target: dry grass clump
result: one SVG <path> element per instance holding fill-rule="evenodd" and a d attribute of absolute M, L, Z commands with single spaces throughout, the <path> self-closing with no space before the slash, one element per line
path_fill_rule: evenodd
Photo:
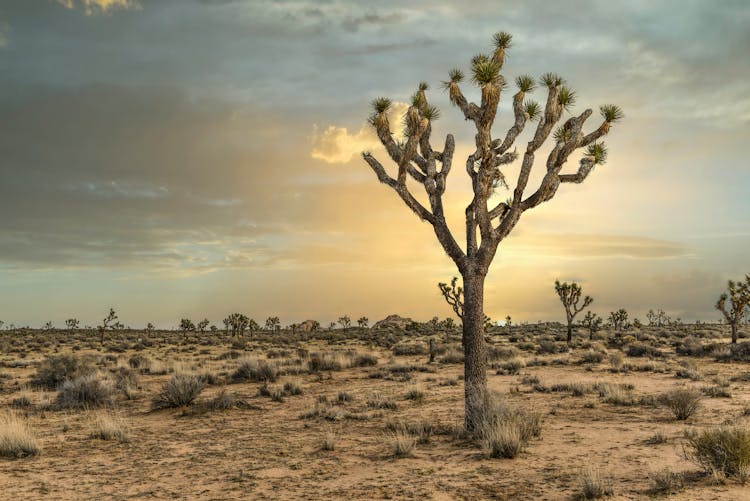
<path fill-rule="evenodd" d="M 393 456 L 401 458 L 413 456 L 417 443 L 417 438 L 406 431 L 398 430 L 387 435 L 386 441 Z"/>
<path fill-rule="evenodd" d="M 599 383 L 595 385 L 600 397 L 604 403 L 608 403 L 613 405 L 626 406 L 634 405 L 636 401 L 632 393 L 630 386 L 622 384 L 606 383 Z"/>
<path fill-rule="evenodd" d="M 680 364 L 682 368 L 677 370 L 675 373 L 675 377 L 680 378 L 689 379 L 694 381 L 698 381 L 702 379 L 702 377 L 698 370 L 697 365 L 693 362 L 685 360 L 687 361 L 681 361 Z"/>
<path fill-rule="evenodd" d="M 464 363 L 464 356 L 463 352 L 457 349 L 448 349 L 444 355 L 440 357 L 440 362 L 443 364 L 459 364 Z"/>
<path fill-rule="evenodd" d="M 579 475 L 578 481 L 580 490 L 578 498 L 587 500 L 612 496 L 614 491 L 612 485 L 611 480 L 602 475 L 599 471 L 593 468 L 585 468 Z"/>
<path fill-rule="evenodd" d="M 316 352 L 311 354 L 308 363 L 308 369 L 312 372 L 334 371 L 338 371 L 351 366 L 352 358 L 339 353 L 334 353 Z"/>
<path fill-rule="evenodd" d="M 667 468 L 650 473 L 649 477 L 652 483 L 651 492 L 655 494 L 674 494 L 683 488 L 685 480 L 684 474 L 673 471 Z"/>
<path fill-rule="evenodd" d="M 424 399 L 425 395 L 424 390 L 420 386 L 416 385 L 409 389 L 406 393 L 404 398 L 408 400 L 418 401 L 420 402 Z"/>
<path fill-rule="evenodd" d="M 128 361 L 128 365 L 133 369 L 139 370 L 142 372 L 149 372 L 151 365 L 151 360 L 147 357 L 141 354 L 135 354 L 130 357 Z"/>
<path fill-rule="evenodd" d="M 727 426 L 721 426 L 697 432 L 686 432 L 686 443 L 683 450 L 685 457 L 699 466 L 705 471 L 717 477 L 733 477 L 744 483 L 747 479 L 750 472 L 750 430 L 746 427 L 739 425 L 731 425 Z"/>
<path fill-rule="evenodd" d="M 129 424 L 123 417 L 108 413 L 98 413 L 92 419 L 90 425 L 90 438 L 95 438 L 103 440 L 116 440 L 120 442 L 129 442 Z"/>
<path fill-rule="evenodd" d="M 367 399 L 367 406 L 374 409 L 381 409 L 396 410 L 398 406 L 396 402 L 386 397 L 381 393 L 374 393 Z"/>
<path fill-rule="evenodd" d="M 326 432 L 321 445 L 321 450 L 328 451 L 334 451 L 338 443 L 339 438 L 339 434 L 335 429 L 331 429 Z"/>
<path fill-rule="evenodd" d="M 476 397 L 482 400 L 483 413 L 472 427 L 475 436 L 489 458 L 514 458 L 521 452 L 532 438 L 540 436 L 541 432 L 542 420 L 541 414 L 520 409 L 509 406 L 497 395 L 488 393 Z"/>
<path fill-rule="evenodd" d="M 378 365 L 378 358 L 374 355 L 370 353 L 365 353 L 363 354 L 358 354 L 352 359 L 351 363 L 351 367 L 370 367 Z"/>
<path fill-rule="evenodd" d="M 152 409 L 171 408 L 176 408 L 192 404 L 201 393 L 205 387 L 205 383 L 199 376 L 183 374 L 175 374 L 170 380 L 165 383 L 152 402 Z"/>
<path fill-rule="evenodd" d="M 288 381 L 284 383 L 282 389 L 283 393 L 290 396 L 297 395 L 303 395 L 303 390 L 299 383 L 295 381 Z"/>
<path fill-rule="evenodd" d="M 660 397 L 660 401 L 671 410 L 677 420 L 685 420 L 694 414 L 699 409 L 702 396 L 700 392 L 690 389 L 681 388 L 672 391 L 665 394 Z"/>
<path fill-rule="evenodd" d="M 41 450 L 34 436 L 26 423 L 16 414 L 12 412 L 6 412 L 0 415 L 0 457 L 11 458 L 20 458 L 39 454 Z"/>
<path fill-rule="evenodd" d="M 93 408 L 111 404 L 113 400 L 115 389 L 114 385 L 111 380 L 101 378 L 96 374 L 85 375 L 72 380 L 65 381 L 59 389 L 56 399 L 56 403 L 58 407 L 68 409 Z"/>
<path fill-rule="evenodd" d="M 424 355 L 429 353 L 429 348 L 425 343 L 419 342 L 400 342 L 393 346 L 392 351 L 394 355 L 399 356 L 407 356 Z"/>
<path fill-rule="evenodd" d="M 524 359 L 519 357 L 515 357 L 499 364 L 498 366 L 497 374 L 512 375 L 518 374 L 520 370 L 526 367 L 526 363 Z"/>
<path fill-rule="evenodd" d="M 386 428 L 391 432 L 401 432 L 409 434 L 416 438 L 418 444 L 425 444 L 429 443 L 435 430 L 433 424 L 428 421 L 409 422 L 401 420 L 391 420 L 386 423 Z"/>
<path fill-rule="evenodd" d="M 81 357 L 71 354 L 61 354 L 63 355 L 50 356 L 41 362 L 31 382 L 32 386 L 53 390 L 66 381 L 90 375 L 96 372 L 96 368 L 90 359 Z"/>
<path fill-rule="evenodd" d="M 276 366 L 267 361 L 249 357 L 241 360 L 239 365 L 231 376 L 232 380 L 239 382 L 275 382 L 278 376 L 278 370 Z"/>

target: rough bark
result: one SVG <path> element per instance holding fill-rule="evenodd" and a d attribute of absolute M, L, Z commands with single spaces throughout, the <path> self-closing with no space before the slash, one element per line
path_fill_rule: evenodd
<path fill-rule="evenodd" d="M 483 406 L 487 390 L 487 380 L 486 376 L 487 362 L 486 346 L 484 336 L 484 313 L 483 308 L 485 276 L 475 270 L 467 270 L 463 276 L 464 288 L 463 329 L 463 345 L 465 361 L 464 367 L 465 405 L 465 425 L 467 430 L 473 431 L 476 423 L 480 423 L 485 415 Z"/>

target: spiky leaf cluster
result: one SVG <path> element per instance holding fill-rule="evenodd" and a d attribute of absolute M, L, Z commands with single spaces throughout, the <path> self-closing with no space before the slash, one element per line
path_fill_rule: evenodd
<path fill-rule="evenodd" d="M 619 106 L 612 104 L 600 106 L 600 112 L 605 121 L 609 123 L 614 123 L 619 121 L 624 118 L 624 114 L 622 110 Z"/>
<path fill-rule="evenodd" d="M 383 113 L 389 110 L 392 105 L 392 101 L 388 98 L 384 97 L 379 97 L 372 100 L 371 104 L 373 108 L 376 113 Z"/>
<path fill-rule="evenodd" d="M 475 64 L 472 69 L 473 73 L 473 80 L 477 85 L 496 84 L 500 82 L 500 65 L 496 62 L 491 60 L 487 60 Z"/>
<path fill-rule="evenodd" d="M 525 112 L 528 116 L 528 119 L 534 121 L 541 117 L 541 113 L 542 111 L 541 107 L 538 102 L 531 100 L 527 100 L 524 104 Z"/>
<path fill-rule="evenodd" d="M 607 154 L 607 150 L 605 144 L 602 142 L 594 142 L 588 146 L 586 152 L 587 156 L 593 157 L 595 164 L 603 164 L 606 162 Z"/>
<path fill-rule="evenodd" d="M 566 142 L 570 141 L 571 137 L 572 137 L 570 129 L 564 126 L 558 126 L 552 135 L 557 143 Z"/>
<path fill-rule="evenodd" d="M 515 81 L 517 86 L 521 92 L 528 93 L 533 91 L 536 85 L 534 78 L 528 75 L 522 75 L 517 77 Z"/>
<path fill-rule="evenodd" d="M 512 35 L 506 32 L 502 31 L 494 34 L 493 37 L 493 43 L 496 48 L 501 49 L 507 49 L 511 47 Z"/>
<path fill-rule="evenodd" d="M 577 99 L 577 95 L 575 91 L 566 86 L 562 86 L 560 90 L 558 97 L 558 102 L 564 109 L 569 110 L 575 103 Z"/>
<path fill-rule="evenodd" d="M 549 87 L 555 87 L 564 83 L 564 79 L 560 76 L 551 72 L 549 72 L 542 75 L 539 80 L 540 84 Z"/>

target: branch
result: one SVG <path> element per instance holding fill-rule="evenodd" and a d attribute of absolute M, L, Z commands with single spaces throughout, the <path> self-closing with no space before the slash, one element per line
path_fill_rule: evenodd
<path fill-rule="evenodd" d="M 387 174 L 382 164 L 368 152 L 364 152 L 362 155 L 364 159 L 373 170 L 381 183 L 388 185 L 396 191 L 405 203 L 421 220 L 425 220 L 434 225 L 435 221 L 434 215 L 429 211 L 418 201 L 414 197 L 408 190 L 405 184 L 401 184 Z"/>

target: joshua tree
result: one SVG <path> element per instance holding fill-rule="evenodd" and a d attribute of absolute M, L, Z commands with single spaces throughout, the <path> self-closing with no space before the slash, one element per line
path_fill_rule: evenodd
<path fill-rule="evenodd" d="M 180 319 L 179 330 L 182 331 L 183 335 L 187 337 L 187 333 L 189 332 L 193 332 L 197 329 L 196 328 L 195 324 L 190 320 L 186 318 Z"/>
<path fill-rule="evenodd" d="M 247 328 L 251 339 L 253 336 L 254 332 L 259 330 L 260 328 L 259 324 L 253 319 L 249 319 L 247 322 Z"/>
<path fill-rule="evenodd" d="M 104 318 L 102 322 L 97 328 L 100 335 L 100 344 L 103 345 L 104 341 L 105 331 L 108 329 L 112 330 L 116 329 L 120 325 L 118 321 L 118 317 L 114 309 L 110 308 L 108 315 Z"/>
<path fill-rule="evenodd" d="M 43 330 L 48 331 L 54 330 L 54 327 L 53 322 L 49 321 L 45 323 L 42 328 Z"/>
<path fill-rule="evenodd" d="M 581 321 L 581 325 L 588 329 L 589 335 L 589 340 L 593 340 L 594 335 L 601 327 L 603 323 L 603 319 L 598 315 L 588 310 L 586 314 Z"/>
<path fill-rule="evenodd" d="M 78 320 L 74 318 L 70 318 L 65 321 L 66 327 L 69 331 L 72 331 L 78 329 L 80 324 L 79 320 Z"/>
<path fill-rule="evenodd" d="M 333 331 L 336 327 L 336 322 L 332 321 L 329 324 L 329 330 Z"/>
<path fill-rule="evenodd" d="M 501 32 L 494 35 L 494 48 L 491 54 L 474 56 L 471 66 L 472 80 L 481 92 L 480 104 L 471 103 L 464 95 L 460 85 L 464 77 L 462 70 L 452 70 L 444 85 L 451 101 L 475 128 L 475 149 L 467 158 L 466 171 L 471 181 L 473 196 L 465 211 L 466 245 L 462 250 L 446 222 L 442 198 L 446 188 L 446 179 L 452 167 L 455 144 L 453 135 L 448 133 L 442 150 L 434 150 L 431 142 L 432 122 L 438 118 L 438 109 L 427 102 L 428 84 L 421 82 L 404 117 L 405 135 L 403 142 L 394 138 L 387 115 L 392 103 L 388 98 L 375 98 L 370 121 L 392 161 L 399 167 L 394 178 L 370 152 L 363 152 L 363 158 L 381 182 L 390 187 L 419 218 L 432 226 L 437 239 L 446 253 L 454 262 L 463 279 L 463 345 L 465 357 L 465 423 L 468 429 L 484 417 L 487 361 L 484 333 L 484 289 L 485 279 L 500 242 L 511 232 L 524 212 L 552 199 L 562 184 L 583 182 L 595 166 L 604 162 L 607 154 L 604 144 L 598 140 L 608 133 L 612 124 L 623 117 L 621 109 L 613 104 L 600 107 L 603 122 L 591 132 L 583 134 L 583 125 L 593 112 L 589 108 L 578 115 L 572 115 L 553 131 L 565 111 L 570 111 L 577 95 L 557 74 L 545 73 L 538 83 L 547 90 L 545 106 L 524 98 L 537 86 L 533 77 L 523 75 L 515 79 L 518 90 L 512 98 L 513 124 L 506 132 L 493 139 L 493 128 L 501 92 L 506 87 L 506 80 L 501 74 L 506 52 L 511 46 L 511 34 Z M 539 120 L 527 144 L 520 149 L 523 156 L 512 196 L 503 201 L 491 200 L 497 189 L 509 187 L 505 169 L 520 156 L 512 146 L 527 124 Z M 550 134 L 555 140 L 546 160 L 543 178 L 538 188 L 530 194 L 526 191 L 536 154 Z M 561 173 L 570 155 L 582 148 L 584 152 L 576 173 Z M 421 184 L 426 192 L 429 208 L 416 198 L 407 184 L 408 179 Z"/>
<path fill-rule="evenodd" d="M 280 328 L 280 320 L 278 316 L 273 316 L 275 317 L 268 317 L 266 320 L 265 324 L 265 328 L 268 330 L 279 330 Z"/>
<path fill-rule="evenodd" d="M 507 315 L 505 319 L 507 328 L 512 326 L 512 319 L 510 315 Z"/>
<path fill-rule="evenodd" d="M 346 316 L 339 317 L 338 322 L 344 330 L 348 329 L 351 323 L 351 321 L 350 317 L 345 315 Z"/>
<path fill-rule="evenodd" d="M 153 324 L 149 322 L 145 328 L 145 331 L 148 333 L 152 333 L 155 329 L 154 325 Z"/>
<path fill-rule="evenodd" d="M 442 321 L 442 325 L 444 329 L 449 330 L 453 330 L 455 327 L 455 323 L 453 319 L 449 317 Z"/>
<path fill-rule="evenodd" d="M 369 319 L 368 318 L 363 316 L 364 317 L 360 317 L 357 321 L 358 326 L 361 328 L 367 328 L 369 323 Z"/>
<path fill-rule="evenodd" d="M 203 334 L 206 330 L 206 329 L 209 325 L 209 320 L 204 318 L 204 319 L 200 321 L 197 325 L 197 328 L 200 334 Z"/>
<path fill-rule="evenodd" d="M 222 321 L 225 326 L 225 330 L 228 332 L 231 328 L 231 336 L 242 336 L 244 332 L 249 326 L 250 321 L 246 315 L 239 313 L 232 313 Z"/>
<path fill-rule="evenodd" d="M 728 285 L 727 292 L 722 293 L 715 306 L 723 315 L 727 323 L 730 327 L 732 340 L 733 345 L 737 343 L 737 330 L 743 318 L 750 303 L 750 275 L 747 275 L 744 283 L 740 282 L 728 281 Z"/>
<path fill-rule="evenodd" d="M 619 331 L 626 327 L 626 323 L 628 318 L 628 312 L 622 308 L 616 311 L 610 312 L 609 319 L 610 322 L 615 329 Z"/>
<path fill-rule="evenodd" d="M 555 290 L 559 297 L 566 311 L 567 327 L 567 343 L 570 344 L 572 340 L 572 330 L 574 317 L 593 302 L 593 298 L 587 295 L 583 299 L 583 303 L 579 304 L 582 298 L 582 289 L 577 283 L 573 282 L 569 284 L 565 282 L 561 284 L 557 279 L 555 285 Z"/>

